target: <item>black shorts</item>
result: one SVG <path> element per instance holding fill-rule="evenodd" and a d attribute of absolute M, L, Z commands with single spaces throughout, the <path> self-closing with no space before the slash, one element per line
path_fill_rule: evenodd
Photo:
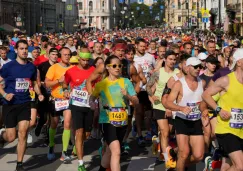
<path fill-rule="evenodd" d="M 31 109 L 37 109 L 37 107 L 38 101 L 36 99 L 35 101 L 31 101 L 30 103 L 31 105 Z"/>
<path fill-rule="evenodd" d="M 4 124 L 6 128 L 15 128 L 18 124 L 19 122 L 24 120 L 29 121 L 30 121 L 31 117 L 31 106 L 30 102 L 27 102 L 22 104 L 8 105 L 3 105 L 3 110 L 2 110 L 4 114 Z"/>
<path fill-rule="evenodd" d="M 228 133 L 229 134 L 216 134 L 216 137 L 218 141 L 219 145 L 223 152 L 223 156 L 226 157 L 228 157 L 229 154 L 236 151 L 241 151 L 239 150 L 243 151 L 243 139 L 240 138 L 232 134 Z"/>
<path fill-rule="evenodd" d="M 100 124 L 100 130 L 102 131 L 104 138 L 105 141 L 109 146 L 113 141 L 118 140 L 120 144 L 123 142 L 123 139 L 126 133 L 127 127 L 127 126 L 120 127 L 116 127 L 109 123 L 104 123 Z"/>
<path fill-rule="evenodd" d="M 53 108 L 52 103 L 53 102 L 49 100 L 50 96 L 44 96 L 44 100 L 43 101 L 39 101 L 38 104 L 37 108 L 38 110 L 39 115 L 42 116 L 43 116 L 48 113 L 52 113 L 53 109 L 51 108 Z"/>
<path fill-rule="evenodd" d="M 156 120 L 167 119 L 169 124 L 172 125 L 174 125 L 174 119 L 173 119 L 170 117 L 166 117 L 165 112 L 166 111 L 155 109 L 153 109 L 153 118 Z"/>
<path fill-rule="evenodd" d="M 55 109 L 55 102 L 53 99 L 51 102 L 52 109 L 51 112 L 51 117 L 54 117 L 63 116 L 63 112 L 66 110 L 70 110 L 70 105 L 68 109 L 57 111 Z"/>
<path fill-rule="evenodd" d="M 92 128 L 93 120 L 93 115 L 94 113 L 90 108 L 86 107 L 81 107 L 73 105 L 70 104 L 71 114 L 72 112 L 72 119 L 74 131 L 75 130 L 82 128 L 87 132 L 91 132 Z"/>
<path fill-rule="evenodd" d="M 130 108 L 128 116 L 128 118 L 132 118 L 134 113 L 134 107 L 130 105 L 129 108 Z"/>
<path fill-rule="evenodd" d="M 180 134 L 189 135 L 187 136 L 192 135 L 203 135 L 202 124 L 201 120 L 194 121 L 190 121 L 188 120 L 182 119 L 176 116 L 176 119 L 175 117 L 174 123 L 176 134 Z"/>
<path fill-rule="evenodd" d="M 145 91 L 140 91 L 137 95 L 137 96 L 139 100 L 139 104 L 140 104 L 144 105 L 145 109 L 145 111 L 150 110 L 152 110 L 152 105 L 150 99 L 149 101 L 148 93 Z"/>

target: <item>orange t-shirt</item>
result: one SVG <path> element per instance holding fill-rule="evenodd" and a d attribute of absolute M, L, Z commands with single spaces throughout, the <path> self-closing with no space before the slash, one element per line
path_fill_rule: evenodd
<path fill-rule="evenodd" d="M 63 76 L 65 75 L 66 71 L 72 67 L 73 66 L 64 67 L 62 66 L 58 63 L 57 63 L 53 65 L 48 69 L 47 75 L 46 73 L 46 78 L 47 78 L 53 81 L 59 79 Z M 63 96 L 64 94 L 62 86 L 59 84 L 56 85 L 51 88 L 51 93 L 52 97 L 60 99 L 61 99 L 65 98 Z"/>

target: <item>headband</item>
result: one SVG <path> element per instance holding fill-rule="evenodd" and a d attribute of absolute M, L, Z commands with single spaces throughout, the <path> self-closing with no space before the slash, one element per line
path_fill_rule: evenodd
<path fill-rule="evenodd" d="M 89 59 L 91 58 L 91 54 L 88 52 L 80 52 L 79 55 L 80 58 Z"/>

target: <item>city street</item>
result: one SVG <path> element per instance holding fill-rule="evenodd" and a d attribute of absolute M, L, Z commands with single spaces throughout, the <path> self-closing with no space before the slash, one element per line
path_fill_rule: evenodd
<path fill-rule="evenodd" d="M 35 142 L 29 145 L 27 149 L 24 161 L 24 167 L 29 171 L 72 171 L 77 170 L 77 166 L 78 162 L 77 159 L 73 159 L 72 164 L 63 164 L 59 159 L 61 152 L 62 147 L 61 140 L 62 136 L 59 128 L 56 136 L 56 140 L 57 144 L 55 145 L 56 159 L 53 161 L 48 161 L 47 158 L 48 147 L 41 147 L 43 140 L 40 135 L 38 139 L 34 137 Z M 138 147 L 134 138 L 130 137 L 129 142 L 131 149 L 129 156 L 122 157 L 121 162 L 122 171 L 161 171 L 165 170 L 163 162 L 158 161 L 151 151 L 151 144 L 149 144 L 144 148 L 140 148 Z M 88 140 L 85 144 L 85 155 L 84 159 L 86 167 L 88 171 L 98 171 L 100 163 L 100 158 L 98 154 L 98 149 L 100 145 L 100 140 Z M 16 149 L 17 139 L 14 142 L 7 145 L 4 148 L 0 150 L 0 171 L 14 171 L 16 166 Z M 204 167 L 204 163 L 200 163 L 190 168 L 189 171 L 202 171 Z"/>

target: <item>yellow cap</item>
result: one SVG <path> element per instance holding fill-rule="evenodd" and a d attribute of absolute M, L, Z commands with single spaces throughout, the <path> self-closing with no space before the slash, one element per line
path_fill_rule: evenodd
<path fill-rule="evenodd" d="M 73 56 L 71 57 L 69 62 L 72 63 L 78 63 L 79 61 L 77 56 Z"/>

